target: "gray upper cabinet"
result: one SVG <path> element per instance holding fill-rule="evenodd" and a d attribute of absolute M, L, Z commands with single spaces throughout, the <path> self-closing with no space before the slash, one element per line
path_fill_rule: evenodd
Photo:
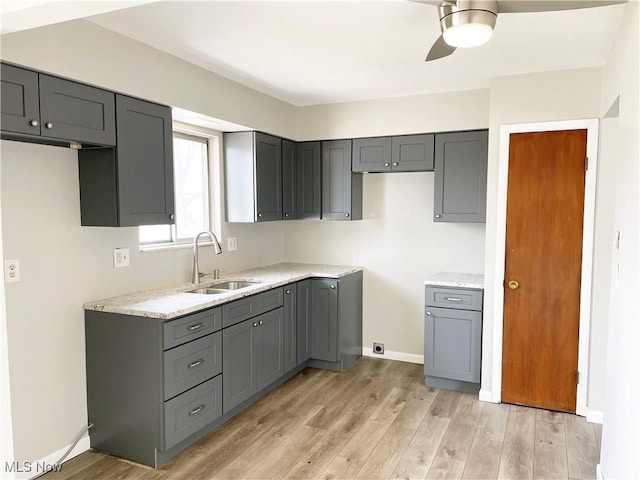
<path fill-rule="evenodd" d="M 79 151 L 80 194 L 81 200 L 81 225 L 104 226 L 128 226 L 170 224 L 174 222 L 173 158 L 171 111 L 168 107 L 117 94 L 116 101 L 118 131 L 116 148 L 104 149 L 84 149 Z"/>
<path fill-rule="evenodd" d="M 9 65 L 2 64 L 1 81 L 2 137 L 7 138 L 68 146 L 71 141 L 89 145 L 112 146 L 116 144 L 115 105 L 115 94 L 111 92 L 76 82 Z"/>
<path fill-rule="evenodd" d="M 346 140 L 322 141 L 322 219 L 331 220 L 362 220 L 362 174 L 352 173 L 351 161 L 352 157 L 352 140 Z"/>
<path fill-rule="evenodd" d="M 297 218 L 297 152 L 296 143 L 286 140 L 282 140 L 282 211 L 284 220 L 293 220 Z"/>
<path fill-rule="evenodd" d="M 227 222 L 252 222 L 276 220 L 282 220 L 282 139 L 258 132 L 233 132 L 224 134 L 226 216 Z"/>
<path fill-rule="evenodd" d="M 9 65 L 2 64 L 0 74 L 1 86 L 0 90 L 1 98 L 0 104 L 1 114 L 1 127 L 3 132 L 11 132 L 35 135 L 40 135 L 39 95 L 38 82 L 38 73 Z"/>
<path fill-rule="evenodd" d="M 388 137 L 362 138 L 353 140 L 353 164 L 352 171 L 357 172 L 371 172 L 432 171 L 434 167 L 434 134 L 425 134 L 423 135 L 412 135 Z"/>
<path fill-rule="evenodd" d="M 435 138 L 435 152 L 434 221 L 439 222 L 455 222 L 484 223 L 486 219 L 486 200 L 488 144 L 488 130 L 437 134 Z"/>
<path fill-rule="evenodd" d="M 301 142 L 297 144 L 297 219 L 320 219 L 322 210 L 321 199 L 322 180 L 321 175 L 321 142 L 313 141 L 315 142 Z"/>

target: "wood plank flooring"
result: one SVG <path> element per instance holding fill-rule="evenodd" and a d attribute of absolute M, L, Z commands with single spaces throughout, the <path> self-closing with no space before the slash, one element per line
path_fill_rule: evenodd
<path fill-rule="evenodd" d="M 198 442 L 160 469 L 156 470 L 96 452 L 86 452 L 64 464 L 62 470 L 42 476 L 44 480 L 128 479 L 132 480 L 303 479 L 492 479 L 594 479 L 599 456 L 601 426 L 587 423 L 583 417 L 512 405 L 481 402 L 473 395 L 424 387 L 422 365 L 363 357 L 344 373 L 307 369 Z"/>

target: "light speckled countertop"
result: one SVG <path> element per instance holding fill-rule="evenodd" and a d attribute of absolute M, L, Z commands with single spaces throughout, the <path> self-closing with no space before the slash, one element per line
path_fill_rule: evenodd
<path fill-rule="evenodd" d="M 214 281 L 211 275 L 204 276 L 199 286 L 190 283 L 186 283 L 176 287 L 150 290 L 84 303 L 84 309 L 137 316 L 164 319 L 170 319 L 222 304 L 227 302 L 275 288 L 279 286 L 313 277 L 328 278 L 339 278 L 362 270 L 362 267 L 332 265 L 281 263 L 264 267 L 232 273 Z M 217 295 L 184 293 L 189 290 L 211 286 L 231 280 L 243 280 L 260 282 L 252 286 Z"/>
<path fill-rule="evenodd" d="M 484 289 L 484 274 L 457 273 L 453 272 L 439 272 L 425 281 L 425 285 L 445 286 L 463 288 Z"/>

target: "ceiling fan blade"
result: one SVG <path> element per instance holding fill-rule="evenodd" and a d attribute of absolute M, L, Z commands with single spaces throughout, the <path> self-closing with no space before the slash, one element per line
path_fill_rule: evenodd
<path fill-rule="evenodd" d="M 540 12 L 569 10 L 605 6 L 627 3 L 627 0 L 498 0 L 499 8 L 499 13 L 513 13 Z"/>
<path fill-rule="evenodd" d="M 443 34 L 439 37 L 431 48 L 425 60 L 426 62 L 434 60 L 448 56 L 452 54 L 456 49 L 456 47 L 450 46 L 444 40 Z"/>
<path fill-rule="evenodd" d="M 430 5 L 438 7 L 444 4 L 452 5 L 456 5 L 456 0 L 408 0 L 417 3 L 421 3 Z"/>

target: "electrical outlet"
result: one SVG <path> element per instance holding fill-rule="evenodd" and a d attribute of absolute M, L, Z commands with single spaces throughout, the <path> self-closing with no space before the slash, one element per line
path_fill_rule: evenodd
<path fill-rule="evenodd" d="M 113 260 L 114 268 L 118 268 L 127 267 L 130 265 L 129 254 L 129 248 L 117 248 L 113 250 Z"/>
<path fill-rule="evenodd" d="M 5 276 L 5 283 L 11 283 L 20 281 L 20 277 L 19 260 L 17 259 L 13 259 L 9 260 L 5 260 L 4 264 L 5 270 L 4 268 Z"/>
<path fill-rule="evenodd" d="M 373 353 L 378 354 L 384 354 L 384 343 L 373 342 Z"/>
<path fill-rule="evenodd" d="M 228 247 L 228 251 L 235 251 L 238 249 L 237 244 L 237 238 L 235 237 L 228 237 L 227 240 Z"/>

